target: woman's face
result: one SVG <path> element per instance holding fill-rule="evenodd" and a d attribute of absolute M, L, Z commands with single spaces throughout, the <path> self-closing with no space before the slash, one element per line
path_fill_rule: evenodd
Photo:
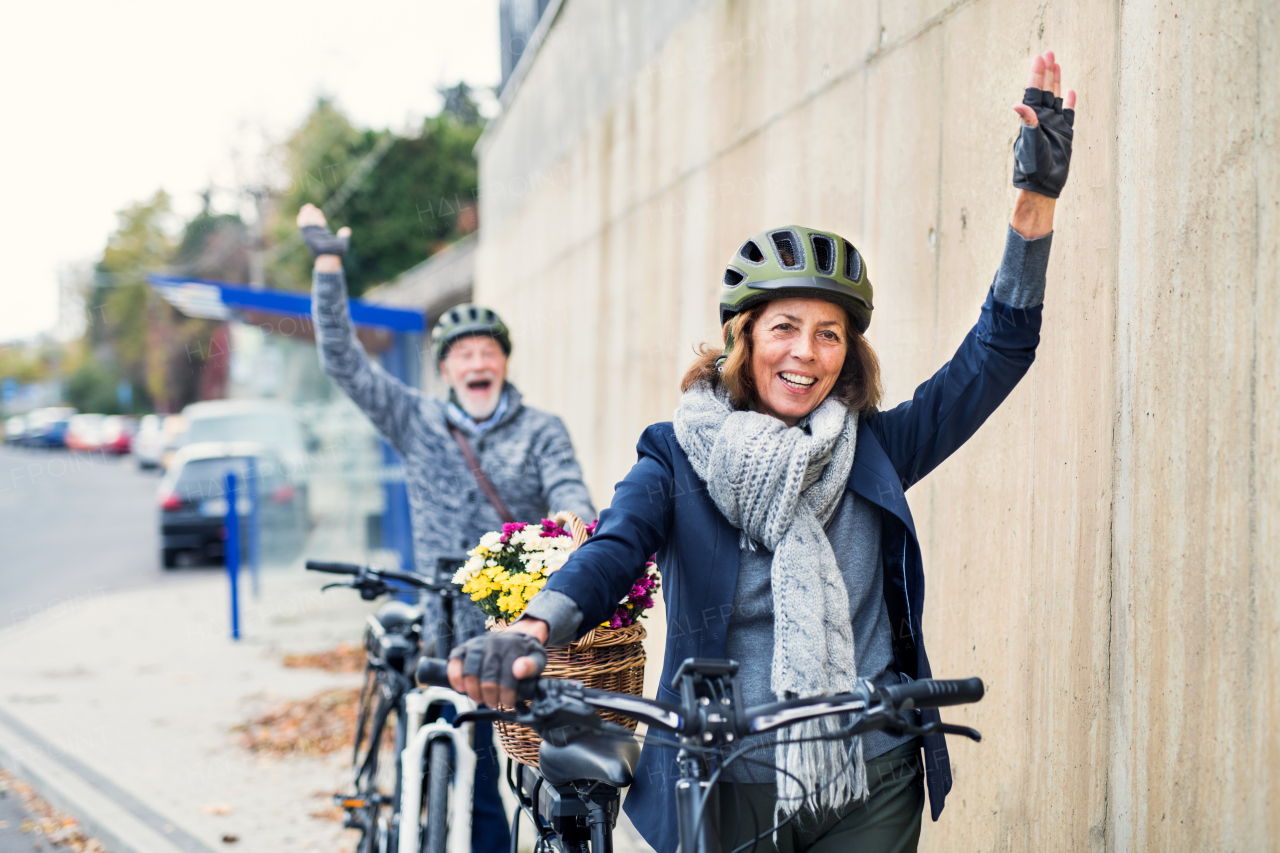
<path fill-rule="evenodd" d="M 767 302 L 752 332 L 753 353 L 751 369 L 758 395 L 757 406 L 761 412 L 778 418 L 790 426 L 815 409 L 833 389 L 843 367 L 848 345 L 847 313 L 841 307 L 821 299 L 807 298 L 788 298 Z"/>

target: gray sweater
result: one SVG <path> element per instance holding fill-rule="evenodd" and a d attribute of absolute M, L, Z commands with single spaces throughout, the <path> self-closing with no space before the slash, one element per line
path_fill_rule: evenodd
<path fill-rule="evenodd" d="M 403 460 L 412 521 L 416 571 L 434 574 L 438 557 L 461 554 L 474 547 L 485 532 L 500 530 L 503 522 L 484 496 L 446 426 L 451 421 L 466 434 L 483 469 L 518 521 L 533 522 L 566 509 L 589 521 L 596 515 L 565 425 L 558 417 L 523 405 L 519 391 L 508 382 L 506 409 L 482 430 L 447 404 L 397 380 L 369 360 L 355 336 L 348 314 L 346 284 L 342 273 L 316 273 L 313 280 L 313 318 L 322 368 L 365 414 Z M 484 617 L 471 601 L 459 599 L 454 623 L 458 642 L 483 632 Z M 428 604 L 428 636 L 433 636 L 439 605 L 432 599 Z"/>

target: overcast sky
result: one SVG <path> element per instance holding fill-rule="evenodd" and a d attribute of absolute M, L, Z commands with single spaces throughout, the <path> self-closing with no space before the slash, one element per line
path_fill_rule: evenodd
<path fill-rule="evenodd" d="M 6 38 L 0 57 L 0 163 L 4 168 L 0 209 L 0 245 L 5 261 L 0 277 L 0 341 L 29 337 L 52 328 L 57 319 L 57 270 L 65 264 L 95 260 L 116 221 L 115 212 L 163 187 L 183 214 L 199 209 L 198 193 L 211 183 L 234 183 L 233 150 L 251 151 L 264 132 L 278 140 L 304 117 L 319 94 L 330 94 L 358 125 L 399 129 L 439 110 L 438 85 L 464 80 L 475 86 L 494 86 L 499 78 L 497 0 L 373 0 L 367 3 L 224 0 L 218 3 L 97 2 L 4 3 L 0 23 Z"/>

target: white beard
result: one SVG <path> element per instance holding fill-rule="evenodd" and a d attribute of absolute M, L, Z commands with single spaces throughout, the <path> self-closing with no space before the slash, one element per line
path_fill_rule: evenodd
<path fill-rule="evenodd" d="M 473 420 L 478 423 L 486 420 L 494 414 L 500 402 L 503 388 L 503 383 L 498 382 L 483 398 L 478 399 L 464 390 L 461 394 L 454 388 L 454 395 L 463 411 Z"/>

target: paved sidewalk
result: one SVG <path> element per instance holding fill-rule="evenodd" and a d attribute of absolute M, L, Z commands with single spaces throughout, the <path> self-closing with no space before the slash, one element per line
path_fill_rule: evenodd
<path fill-rule="evenodd" d="M 351 849 L 353 836 L 335 822 L 308 816 L 329 804 L 315 793 L 336 791 L 346 782 L 347 753 L 324 757 L 258 758 L 241 749 L 232 730 L 275 700 L 308 697 L 326 689 L 358 686 L 360 676 L 282 667 L 284 653 L 317 651 L 360 640 L 363 616 L 375 606 L 342 589 L 320 595 L 321 577 L 297 569 L 264 571 L 261 600 L 245 597 L 243 640 L 236 644 L 228 638 L 228 589 L 223 571 L 195 569 L 180 583 L 86 599 L 22 622 L 0 635 L 0 759 L 58 806 L 72 813 L 109 845 L 147 851 L 242 849 L 260 851 Z"/>
<path fill-rule="evenodd" d="M 351 851 L 357 836 L 337 822 L 310 816 L 330 805 L 326 795 L 347 786 L 349 754 L 344 750 L 326 757 L 257 758 L 240 747 L 232 730 L 282 699 L 302 699 L 328 689 L 358 686 L 361 676 L 282 667 L 284 654 L 328 650 L 340 643 L 359 643 L 365 614 L 377 608 L 348 590 L 318 591 L 327 578 L 295 568 L 263 571 L 260 601 L 243 591 L 243 640 L 230 641 L 227 579 L 222 569 L 186 569 L 177 583 L 66 602 L 0 633 L 0 764 L 28 782 L 51 803 L 73 815 L 114 853 L 206 853 L 217 850 L 272 851 Z M 618 853 L 647 849 L 624 818 L 615 834 Z M 533 841 L 526 825 L 521 841 Z"/>

